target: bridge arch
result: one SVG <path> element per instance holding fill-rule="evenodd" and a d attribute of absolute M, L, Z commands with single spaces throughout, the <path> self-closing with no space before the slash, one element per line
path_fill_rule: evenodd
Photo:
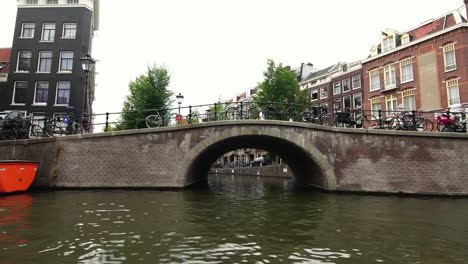
<path fill-rule="evenodd" d="M 182 186 L 188 186 L 207 179 L 202 178 L 209 174 L 208 173 L 211 166 L 219 157 L 228 152 L 233 150 L 245 148 L 255 148 L 270 151 L 278 155 L 288 164 L 294 175 L 295 179 L 299 184 L 312 185 L 327 190 L 336 190 L 336 179 L 335 174 L 325 155 L 321 153 L 318 149 L 304 142 L 305 139 L 297 136 L 297 133 L 288 133 L 284 129 L 268 127 L 262 128 L 258 128 L 241 127 L 221 132 L 216 132 L 193 147 L 186 154 L 178 167 L 176 175 L 176 182 Z M 307 145 L 307 149 L 303 147 Z"/>

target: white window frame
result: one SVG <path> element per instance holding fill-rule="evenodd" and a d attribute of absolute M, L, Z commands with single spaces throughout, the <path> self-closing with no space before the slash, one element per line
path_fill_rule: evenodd
<path fill-rule="evenodd" d="M 382 42 L 382 52 L 385 52 L 394 49 L 396 45 L 395 44 L 395 36 L 393 35 L 389 35 L 389 36 L 383 39 Z M 387 44 L 389 45 L 386 45 Z"/>
<path fill-rule="evenodd" d="M 71 73 L 73 72 L 74 56 L 74 52 L 72 51 L 60 51 L 59 64 L 58 73 Z M 72 55 L 72 68 L 71 70 L 67 70 L 63 71 L 62 68 L 62 63 L 63 53 L 71 53 Z"/>
<path fill-rule="evenodd" d="M 317 87 L 316 89 L 312 89 L 311 92 L 311 101 L 315 101 L 319 100 L 319 92 Z M 313 98 L 314 91 L 316 93 L 317 97 L 318 98 L 314 99 Z"/>
<path fill-rule="evenodd" d="M 64 23 L 62 29 L 62 37 L 60 38 L 65 39 L 76 39 L 77 29 L 78 28 L 77 23 Z M 75 29 L 74 36 L 72 37 L 66 37 L 65 34 L 65 27 L 69 25 L 73 25 L 75 26 L 74 31 Z"/>
<path fill-rule="evenodd" d="M 333 95 L 336 95 L 341 94 L 341 82 L 337 82 L 333 83 Z M 336 89 L 334 88 L 339 88 L 339 90 L 336 94 Z M 338 85 L 337 87 L 335 86 Z"/>
<path fill-rule="evenodd" d="M 342 80 L 342 93 L 345 93 L 351 91 L 352 89 L 351 84 L 352 86 L 351 81 L 351 79 L 349 78 Z M 345 82 L 349 83 L 348 84 L 348 90 L 345 90 Z"/>
<path fill-rule="evenodd" d="M 56 29 L 57 28 L 55 23 L 43 23 L 42 25 L 41 42 L 46 42 L 51 43 L 55 41 Z M 44 40 L 44 35 L 46 28 L 44 28 L 48 25 L 53 25 L 54 27 L 53 31 L 53 35 L 52 40 Z M 46 30 L 50 30 L 52 29 L 48 29 Z"/>
<path fill-rule="evenodd" d="M 376 117 L 378 120 L 378 110 L 382 110 L 382 98 L 380 97 L 375 97 L 370 99 L 369 98 L 370 103 L 371 111 L 372 116 Z M 377 109 L 373 106 L 375 105 L 379 104 L 379 109 Z"/>
<path fill-rule="evenodd" d="M 79 0 L 67 0 L 67 4 L 71 5 L 75 4 L 79 4 Z"/>
<path fill-rule="evenodd" d="M 41 127 L 42 128 L 44 128 L 44 123 L 45 123 L 44 119 L 46 118 L 46 113 L 44 112 L 32 112 L 31 115 L 31 124 L 37 125 Z M 37 116 L 41 117 L 43 118 L 37 118 Z"/>
<path fill-rule="evenodd" d="M 455 42 L 444 45 L 442 48 L 443 49 L 444 65 L 444 71 L 447 72 L 453 71 L 458 69 L 457 68 L 456 55 Z M 447 64 L 447 53 L 450 53 L 448 52 L 453 52 L 453 56 L 454 64 L 448 65 Z"/>
<path fill-rule="evenodd" d="M 52 69 L 53 56 L 53 52 L 51 51 L 40 51 L 39 53 L 38 60 L 37 73 L 50 73 Z M 40 71 L 42 59 L 44 59 L 40 56 L 44 53 L 50 53 L 52 55 L 51 58 L 45 58 L 50 60 L 50 67 L 49 71 Z"/>
<path fill-rule="evenodd" d="M 445 82 L 446 83 L 447 101 L 449 107 L 455 105 L 460 104 L 461 101 L 459 83 L 459 78 L 453 78 L 455 79 L 450 79 Z M 456 88 L 456 89 L 458 96 L 458 102 L 452 103 L 451 104 L 450 91 L 448 91 L 452 88 Z"/>
<path fill-rule="evenodd" d="M 377 91 L 381 89 L 380 76 L 380 74 L 379 69 L 375 69 L 370 71 L 369 72 L 369 83 L 370 91 Z M 373 82 L 372 81 L 374 76 L 378 77 L 377 78 L 377 82 L 375 83 L 378 85 L 374 85 L 376 87 L 373 87 Z"/>
<path fill-rule="evenodd" d="M 394 65 L 393 63 L 385 66 L 384 67 L 384 84 L 385 90 L 396 88 L 397 84 L 396 75 L 396 70 Z M 392 75 L 393 72 L 393 78 L 389 80 L 388 76 L 387 78 L 387 73 L 389 73 L 389 75 Z M 390 80 L 392 80 L 394 81 L 390 83 Z"/>
<path fill-rule="evenodd" d="M 353 99 L 351 95 L 346 95 L 348 96 L 344 96 L 342 100 L 342 109 L 346 111 L 345 99 L 349 98 L 349 109 L 347 110 L 351 110 L 353 107 L 353 103 L 352 99 Z"/>
<path fill-rule="evenodd" d="M 400 74 L 401 84 L 410 82 L 414 81 L 414 75 L 413 58 L 411 57 L 409 58 L 407 58 L 400 61 Z M 404 79 L 403 68 L 410 66 L 411 68 L 411 78 L 410 78 L 406 80 Z"/>
<path fill-rule="evenodd" d="M 352 89 L 355 90 L 353 89 L 357 89 L 361 88 L 362 84 L 361 77 L 361 75 L 357 75 L 353 76 L 351 81 L 352 83 Z M 355 86 L 355 82 L 356 78 L 359 82 L 359 86 Z"/>
<path fill-rule="evenodd" d="M 32 52 L 30 51 L 18 51 L 18 55 L 16 69 L 16 73 L 29 73 L 31 71 L 32 61 Z M 29 65 L 30 63 L 29 70 L 27 71 L 20 71 L 19 68 L 19 64 L 21 57 L 20 53 L 29 53 L 30 55 L 30 59 L 29 57 L 30 62 Z"/>
<path fill-rule="evenodd" d="M 355 103 L 355 99 L 358 95 L 361 99 L 361 105 L 360 107 L 361 109 L 363 104 L 362 93 L 355 93 L 354 95 L 353 93 L 352 101 L 352 105 L 353 109 L 356 109 L 357 108 Z"/>
<path fill-rule="evenodd" d="M 323 99 L 328 98 L 328 87 L 325 86 L 325 87 L 320 88 L 320 99 Z M 323 96 L 322 91 L 324 89 L 326 91 L 325 96 Z"/>
<path fill-rule="evenodd" d="M 402 96 L 402 102 L 403 106 L 406 111 L 410 111 L 417 110 L 416 101 L 416 89 L 412 88 L 414 89 L 407 89 L 401 92 Z M 413 97 L 414 103 L 414 108 L 416 109 L 408 109 L 406 105 L 405 104 L 405 98 L 407 98 L 408 97 Z"/>
<path fill-rule="evenodd" d="M 55 102 L 54 106 L 69 106 L 71 95 L 71 82 L 69 81 L 58 81 L 56 85 Z M 59 84 L 62 83 L 69 83 L 69 90 L 68 103 L 66 104 L 60 104 L 57 102 L 59 93 Z"/>
<path fill-rule="evenodd" d="M 33 39 L 35 34 L 35 23 L 22 23 L 22 26 L 20 38 L 23 39 Z M 32 36 L 28 37 L 25 37 L 24 34 L 25 26 L 27 25 L 33 25 L 32 32 Z"/>
<path fill-rule="evenodd" d="M 410 41 L 410 36 L 407 34 L 405 34 L 401 36 L 401 45 L 404 45 L 409 43 Z"/>
<path fill-rule="evenodd" d="M 385 96 L 385 102 L 386 110 L 387 114 L 391 114 L 397 112 L 399 110 L 398 107 L 399 106 L 398 102 L 398 98 L 396 94 L 392 94 L 392 95 Z M 392 109 L 388 109 L 388 102 L 391 102 Z M 394 105 L 393 103 L 395 100 L 396 104 Z"/>
<path fill-rule="evenodd" d="M 25 103 L 16 103 L 15 101 L 15 97 L 16 93 L 17 83 L 26 83 L 27 85 L 30 84 L 26 81 L 15 81 L 14 84 L 13 94 L 12 101 L 11 105 L 20 106 L 24 106 L 27 104 Z M 28 88 L 29 87 L 24 88 L 27 90 Z"/>
<path fill-rule="evenodd" d="M 47 90 L 48 90 L 47 94 L 47 98 L 49 94 L 50 85 L 48 81 L 36 81 L 35 84 L 34 94 L 33 105 L 38 106 L 45 106 L 47 105 L 48 97 L 46 101 L 47 102 L 36 102 L 36 98 L 38 86 L 39 83 L 47 83 L 48 87 Z"/>

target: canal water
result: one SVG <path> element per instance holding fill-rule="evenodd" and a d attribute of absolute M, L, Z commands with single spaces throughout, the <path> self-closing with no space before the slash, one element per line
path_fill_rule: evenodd
<path fill-rule="evenodd" d="M 196 263 L 418 263 L 468 263 L 468 199 L 432 198 L 409 198 L 322 193 L 309 190 L 295 190 L 289 180 L 240 176 L 210 176 L 209 188 L 179 192 L 143 191 L 73 191 L 39 192 L 10 196 L 0 196 L 0 264 L 21 263 Z"/>

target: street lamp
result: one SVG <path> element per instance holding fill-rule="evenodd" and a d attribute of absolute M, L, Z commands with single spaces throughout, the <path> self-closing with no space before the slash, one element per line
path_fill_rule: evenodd
<path fill-rule="evenodd" d="M 177 94 L 176 96 L 178 107 L 178 114 L 180 114 L 181 106 L 182 102 L 184 98 L 184 96 L 179 92 L 178 96 Z"/>
<path fill-rule="evenodd" d="M 82 109 L 82 124 L 85 118 L 87 109 L 86 110 L 88 95 L 89 75 L 93 70 L 95 64 L 95 60 L 89 55 L 86 55 L 86 56 L 79 58 L 83 70 L 85 74 L 85 84 L 83 100 Z"/>

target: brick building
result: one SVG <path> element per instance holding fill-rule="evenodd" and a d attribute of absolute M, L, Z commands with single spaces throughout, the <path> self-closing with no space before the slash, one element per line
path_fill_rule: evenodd
<path fill-rule="evenodd" d="M 429 21 L 411 30 L 404 32 L 399 32 L 395 30 L 384 30 L 380 37 L 380 43 L 372 48 L 370 56 L 362 62 L 364 93 L 363 104 L 365 109 L 393 111 L 403 108 L 407 110 L 421 110 L 425 111 L 442 110 L 455 105 L 462 104 L 468 105 L 468 24 L 466 19 L 462 14 L 466 6 L 438 18 Z"/>
<path fill-rule="evenodd" d="M 11 49 L 9 48 L 0 48 L 0 97 L 6 96 L 3 94 L 6 89 L 7 82 L 8 78 L 9 66 L 10 65 Z"/>

